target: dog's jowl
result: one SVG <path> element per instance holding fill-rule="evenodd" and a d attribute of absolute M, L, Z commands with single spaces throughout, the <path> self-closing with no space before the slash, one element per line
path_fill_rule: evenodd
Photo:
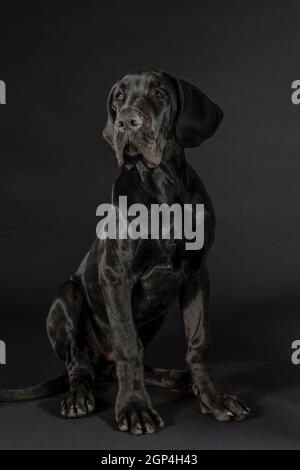
<path fill-rule="evenodd" d="M 47 322 L 48 335 L 54 350 L 65 366 L 66 374 L 46 384 L 23 390 L 0 392 L 0 400 L 5 401 L 37 398 L 65 391 L 65 396 L 59 408 L 65 418 L 78 418 L 93 412 L 95 407 L 94 389 L 96 372 L 107 378 L 115 379 L 119 385 L 115 406 L 115 420 L 120 431 L 136 434 L 153 433 L 164 426 L 164 420 L 154 406 L 147 390 L 146 385 L 160 386 L 174 391 L 194 393 L 203 414 L 211 414 L 219 421 L 244 420 L 251 410 L 235 396 L 225 392 L 217 383 L 211 373 L 208 334 L 208 321 L 209 281 L 207 263 L 208 254 L 214 240 L 215 216 L 211 201 L 200 179 L 185 159 L 185 148 L 197 147 L 214 135 L 223 117 L 222 110 L 195 86 L 162 72 L 147 70 L 126 75 L 112 87 L 107 100 L 107 121 L 104 131 L 104 137 L 116 158 L 120 170 L 113 185 L 112 203 L 116 210 L 116 218 L 120 217 L 119 202 L 121 196 L 126 196 L 129 205 L 142 204 L 150 214 L 152 205 L 200 205 L 204 207 L 204 242 L 199 250 L 187 249 L 185 237 L 154 238 L 148 237 L 123 237 L 96 239 L 77 271 L 58 290 L 51 307 Z M 147 367 L 144 363 L 144 351 L 160 327 L 169 309 L 178 298 L 187 342 L 187 370 L 166 370 Z M 177 232 L 170 227 L 170 233 Z"/>

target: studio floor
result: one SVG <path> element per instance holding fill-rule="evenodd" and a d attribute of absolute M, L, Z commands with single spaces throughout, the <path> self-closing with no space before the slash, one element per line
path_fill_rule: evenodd
<path fill-rule="evenodd" d="M 66 420 L 60 417 L 58 411 L 60 396 L 29 403 L 1 405 L 0 433 L 0 449 L 123 449 L 157 449 L 300 449 L 299 425 L 300 421 L 300 397 L 299 371 L 291 367 L 283 376 L 278 365 L 270 363 L 263 366 L 251 367 L 247 364 L 239 364 L 238 368 L 233 366 L 222 367 L 224 376 L 223 382 L 232 390 L 239 391 L 241 397 L 247 400 L 253 410 L 251 418 L 246 422 L 219 423 L 210 417 L 201 415 L 197 401 L 191 396 L 181 396 L 154 388 L 149 389 L 155 406 L 159 409 L 167 424 L 166 428 L 152 436 L 133 436 L 117 432 L 113 419 L 113 403 L 116 390 L 115 386 L 107 384 L 98 384 L 97 389 L 97 412 L 92 416 L 78 420 Z M 270 390 L 269 379 L 278 367 L 278 388 Z M 286 387 L 281 387 L 280 380 L 285 381 Z M 251 381 L 251 388 L 242 385 Z"/>

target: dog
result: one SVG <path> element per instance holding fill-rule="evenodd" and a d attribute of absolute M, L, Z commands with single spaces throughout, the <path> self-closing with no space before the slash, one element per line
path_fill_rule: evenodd
<path fill-rule="evenodd" d="M 117 208 L 119 196 L 127 196 L 129 204 L 142 203 L 148 208 L 153 204 L 205 204 L 205 239 L 203 249 L 196 251 L 185 250 L 184 240 L 146 239 L 97 239 L 73 276 L 60 287 L 53 301 L 47 321 L 48 336 L 55 352 L 65 365 L 66 374 L 48 383 L 25 389 L 0 392 L 0 401 L 14 401 L 36 399 L 67 391 L 60 408 L 63 417 L 78 418 L 93 412 L 95 408 L 94 388 L 97 374 L 117 382 L 118 390 L 115 406 L 115 418 L 119 430 L 135 435 L 152 434 L 166 424 L 151 402 L 146 385 L 159 386 L 178 392 L 195 393 L 202 413 L 213 415 L 218 421 L 245 420 L 251 411 L 245 403 L 233 395 L 225 392 L 215 381 L 211 374 L 208 323 L 209 280 L 207 266 L 208 253 L 214 241 L 215 215 L 211 201 L 200 179 L 185 159 L 185 149 L 199 146 L 216 132 L 223 118 L 222 110 L 196 87 L 182 80 L 157 70 L 142 70 L 126 75 L 111 88 L 107 103 L 107 121 L 103 135 L 117 158 L 119 172 L 112 191 L 112 203 Z M 162 324 L 168 310 L 178 297 L 187 341 L 187 371 L 156 369 L 144 366 L 143 352 Z"/>

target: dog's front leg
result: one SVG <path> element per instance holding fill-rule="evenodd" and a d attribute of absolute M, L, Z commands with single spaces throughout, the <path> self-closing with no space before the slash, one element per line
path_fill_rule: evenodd
<path fill-rule="evenodd" d="M 208 332 L 208 312 L 209 290 L 209 280 L 207 270 L 203 273 L 199 273 L 192 276 L 183 287 L 180 298 L 180 302 L 188 344 L 187 361 L 192 376 L 193 388 L 195 395 L 199 398 L 201 409 L 204 414 L 212 414 L 218 421 L 243 420 L 247 417 L 250 411 L 246 404 L 233 395 L 225 392 L 212 378 L 210 363 L 210 354 Z"/>
<path fill-rule="evenodd" d="M 134 322 L 132 308 L 132 285 L 127 273 L 110 268 L 105 268 L 101 283 L 111 327 L 118 384 L 118 393 L 115 408 L 115 418 L 118 424 L 120 431 L 128 431 L 136 435 L 147 433 L 153 434 L 157 428 L 164 426 L 164 422 L 153 406 L 144 384 L 143 346 L 138 336 Z"/>

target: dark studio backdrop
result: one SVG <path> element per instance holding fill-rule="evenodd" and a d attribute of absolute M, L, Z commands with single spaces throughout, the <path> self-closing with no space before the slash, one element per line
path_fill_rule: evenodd
<path fill-rule="evenodd" d="M 217 238 L 209 260 L 212 285 L 210 315 L 216 376 L 228 387 L 247 399 L 253 410 L 253 417 L 245 423 L 221 424 L 201 414 L 196 400 L 152 389 L 150 396 L 170 426 L 157 435 L 138 438 L 116 432 L 113 420 L 114 387 L 106 385 L 97 388 L 98 408 L 95 416 L 77 421 L 65 421 L 58 416 L 60 396 L 32 403 L 0 406 L 0 448 L 5 449 L 70 449 L 141 449 L 300 448 L 300 369 L 291 364 L 291 343 L 300 337 L 299 298 L 300 233 L 299 212 L 300 141 L 299 136 L 300 108 L 291 103 L 291 83 L 299 77 L 300 6 L 298 1 L 200 1 L 178 2 L 114 2 L 86 1 L 79 6 L 68 2 L 13 2 L 1 7 L 0 51 L 0 77 L 7 85 L 7 104 L 0 106 L 1 223 L 0 240 L 0 337 L 7 345 L 7 365 L 0 366 L 0 388 L 30 385 L 56 376 L 62 370 L 48 343 L 44 322 L 56 287 L 72 274 L 89 248 L 95 236 L 97 205 L 110 201 L 111 187 L 117 171 L 116 161 L 101 136 L 106 116 L 106 98 L 111 85 L 129 71 L 144 67 L 159 68 L 199 86 L 224 109 L 225 119 L 216 136 L 198 149 L 187 151 L 187 158 L 203 180 L 213 200 L 217 215 Z M 174 307 L 161 331 L 146 353 L 147 362 L 160 367 L 185 367 L 185 344 L 179 311 Z"/>

